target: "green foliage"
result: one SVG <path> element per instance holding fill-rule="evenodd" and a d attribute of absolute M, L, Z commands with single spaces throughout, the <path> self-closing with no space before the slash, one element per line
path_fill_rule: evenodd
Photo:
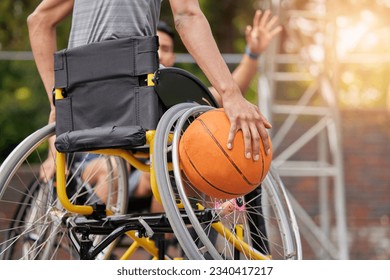
<path fill-rule="evenodd" d="M 13 61 L 1 60 L 0 63 L 0 164 L 17 144 L 23 140 L 26 136 L 47 123 L 49 108 L 48 99 L 42 83 L 37 71 L 34 61 Z M 28 33 L 26 21 L 28 16 L 41 1 L 39 0 L 2 0 L 0 3 L 0 51 L 29 51 L 30 49 Z M 59 36 L 58 43 L 59 48 L 65 47 L 69 31 L 69 20 L 59 26 L 57 32 Z"/>
<path fill-rule="evenodd" d="M 30 49 L 27 26 L 26 22 L 28 16 L 39 4 L 42 0 L 0 0 L 0 50 L 25 51 Z M 59 25 L 57 31 L 58 35 L 58 45 L 61 49 L 66 46 L 67 39 L 69 31 L 69 19 Z"/>
<path fill-rule="evenodd" d="M 33 61 L 2 61 L 0 65 L 0 71 L 1 75 L 0 84 L 0 152 L 0 162 L 12 151 L 12 149 L 28 135 L 46 123 L 49 110 L 48 100 L 40 79 L 37 73 L 35 65 Z"/>

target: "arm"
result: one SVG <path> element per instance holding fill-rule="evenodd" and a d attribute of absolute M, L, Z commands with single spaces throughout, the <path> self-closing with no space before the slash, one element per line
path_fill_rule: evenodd
<path fill-rule="evenodd" d="M 53 53 L 57 50 L 56 37 L 56 25 L 67 16 L 71 13 L 73 5 L 73 0 L 43 0 L 33 13 L 29 15 L 27 22 L 31 47 L 37 68 L 43 83 L 50 102 L 51 110 L 49 122 L 53 122 L 55 120 L 54 109 L 55 111 L 52 101 L 52 91 L 54 84 L 54 62 Z"/>
<path fill-rule="evenodd" d="M 269 10 L 265 11 L 263 15 L 259 9 L 255 14 L 252 26 L 247 26 L 245 33 L 246 40 L 246 44 L 250 53 L 258 56 L 267 48 L 271 41 L 283 28 L 279 25 L 275 27 L 274 26 L 278 18 L 275 16 L 270 17 L 271 13 Z M 239 65 L 233 73 L 233 77 L 240 87 L 241 90 L 244 94 L 248 89 L 251 81 L 257 72 L 257 59 L 252 58 L 247 54 L 245 54 Z"/>
<path fill-rule="evenodd" d="M 55 108 L 52 101 L 52 89 L 54 85 L 54 59 L 53 55 L 57 48 L 56 39 L 56 25 L 64 18 L 71 13 L 73 5 L 73 0 L 43 0 L 33 13 L 28 17 L 27 21 L 30 43 L 37 68 L 45 88 L 51 108 L 49 119 L 49 123 L 54 122 L 55 120 Z M 54 161 L 55 151 L 54 144 L 55 138 L 53 136 L 49 140 L 49 152 L 47 160 L 45 160 L 40 169 L 40 177 L 44 180 L 52 178 L 55 172 L 55 166 Z"/>
<path fill-rule="evenodd" d="M 282 29 L 280 25 L 274 26 L 277 20 L 276 16 L 271 17 L 271 13 L 268 9 L 263 15 L 259 9 L 255 14 L 252 27 L 248 25 L 245 31 L 246 45 L 251 54 L 259 56 L 268 46 L 271 41 Z M 252 58 L 247 54 L 244 55 L 240 63 L 232 74 L 234 79 L 240 88 L 241 92 L 245 94 L 249 87 L 252 80 L 257 72 L 258 62 L 258 58 Z M 220 98 L 215 90 L 211 88 L 213 94 L 220 102 Z"/>
<path fill-rule="evenodd" d="M 231 150 L 234 138 L 239 129 L 243 132 L 245 151 L 245 155 L 248 159 L 253 156 L 254 161 L 259 159 L 260 143 L 261 138 L 266 152 L 268 152 L 270 147 L 268 140 L 268 134 L 265 128 L 271 128 L 270 124 L 260 112 L 257 106 L 247 101 L 242 95 L 238 85 L 234 81 L 232 76 L 218 49 L 207 20 L 200 9 L 198 1 L 194 0 L 170 0 L 172 11 L 174 16 L 175 26 L 184 44 L 207 77 L 212 85 L 221 96 L 222 100 L 222 104 L 230 121 L 231 125 L 227 142 L 227 147 Z"/>

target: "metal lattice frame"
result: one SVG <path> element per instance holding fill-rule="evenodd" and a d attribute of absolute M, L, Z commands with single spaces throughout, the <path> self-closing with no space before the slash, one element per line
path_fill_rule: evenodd
<path fill-rule="evenodd" d="M 298 178 L 313 177 L 317 178 L 316 183 L 312 187 L 318 189 L 319 212 L 320 222 L 316 223 L 294 197 L 294 193 L 290 193 L 293 206 L 296 213 L 302 235 L 312 249 L 317 259 L 348 259 L 349 255 L 348 250 L 342 150 L 339 116 L 335 94 L 334 87 L 328 75 L 325 63 L 317 61 L 311 57 L 310 51 L 316 47 L 311 40 L 305 38 L 305 30 L 301 30 L 300 21 L 310 21 L 316 30 L 326 37 L 325 28 L 326 14 L 317 11 L 326 11 L 326 1 L 315 1 L 317 5 L 323 5 L 316 11 L 295 9 L 292 1 L 273 0 L 269 4 L 274 13 L 279 15 L 280 21 L 284 28 L 287 38 L 275 40 L 269 49 L 266 58 L 261 61 L 259 69 L 261 73 L 258 86 L 260 109 L 272 123 L 275 119 L 282 120 L 278 128 L 274 129 L 272 139 L 275 156 L 273 161 L 288 188 L 288 177 Z M 303 83 L 307 86 L 300 95 L 293 100 L 284 100 L 280 87 L 289 83 Z M 298 119 L 302 117 L 311 120 L 311 126 L 299 135 L 295 135 L 290 132 L 296 129 Z M 297 160 L 296 154 L 313 152 L 308 150 L 307 145 L 316 141 L 317 150 L 314 158 L 307 160 Z M 292 40 L 298 52 L 287 53 L 282 50 L 281 43 L 287 44 L 288 40 Z M 333 197 L 328 196 L 331 190 Z M 282 2 L 290 2 L 290 6 Z M 289 145 L 283 145 L 287 141 Z"/>

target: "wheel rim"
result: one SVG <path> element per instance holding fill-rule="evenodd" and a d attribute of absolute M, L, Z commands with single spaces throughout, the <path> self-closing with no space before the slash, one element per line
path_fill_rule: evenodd
<path fill-rule="evenodd" d="M 78 258 L 68 238 L 67 230 L 64 221 L 69 214 L 62 208 L 56 198 L 55 189 L 53 180 L 47 180 L 47 184 L 38 178 L 39 162 L 47 157 L 46 140 L 54 134 L 55 127 L 53 123 L 45 127 L 28 137 L 13 151 L 0 168 L 0 259 L 59 259 Z M 126 171 L 119 159 L 115 158 L 118 175 L 114 178 L 113 172 L 108 172 L 107 180 L 113 191 L 112 182 L 116 181 L 118 194 L 111 192 L 109 197 L 116 197 L 115 203 L 112 199 L 107 202 L 111 211 L 116 214 L 124 213 L 126 209 L 127 193 L 127 180 Z M 70 194 L 70 199 L 74 201 L 84 199 L 84 203 L 89 203 L 92 196 L 86 196 L 88 184 L 76 176 L 77 170 L 68 173 L 67 184 L 68 190 L 72 184 L 74 189 Z M 69 156 L 69 163 L 74 159 Z M 94 237 L 95 242 L 98 239 Z M 34 156 L 34 160 L 30 159 Z M 28 176 L 25 174 L 33 174 Z"/>

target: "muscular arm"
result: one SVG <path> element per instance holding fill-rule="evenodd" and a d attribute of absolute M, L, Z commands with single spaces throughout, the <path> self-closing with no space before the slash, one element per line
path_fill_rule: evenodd
<path fill-rule="evenodd" d="M 237 132 L 241 129 L 243 134 L 245 147 L 245 156 L 248 158 L 253 157 L 253 159 L 258 160 L 260 147 L 260 140 L 261 138 L 266 152 L 270 147 L 268 140 L 268 134 L 265 128 L 270 128 L 271 126 L 261 113 L 257 107 L 246 100 L 242 95 L 238 85 L 234 81 L 230 72 L 219 51 L 214 39 L 208 22 L 201 10 L 197 0 L 170 0 L 172 11 L 174 16 L 175 26 L 184 44 L 197 63 L 209 80 L 212 85 L 221 96 L 223 106 L 231 124 L 229 135 L 227 141 L 228 148 L 232 148 L 234 138 Z"/>
<path fill-rule="evenodd" d="M 238 89 L 237 85 L 233 81 L 229 70 L 226 64 L 223 60 L 220 54 L 217 46 L 213 38 L 209 24 L 203 13 L 200 9 L 198 1 L 194 0 L 170 0 L 175 22 L 175 26 L 184 44 L 189 52 L 193 57 L 212 84 L 221 95 L 228 94 L 234 94 Z"/>
<path fill-rule="evenodd" d="M 64 18 L 71 13 L 74 1 L 75 0 L 43 0 L 40 4 L 28 18 L 27 21 L 30 43 L 37 68 L 45 88 L 51 108 L 49 119 L 49 123 L 55 122 L 55 109 L 52 100 L 52 89 L 54 85 L 54 60 L 53 53 L 57 50 L 56 37 L 56 25 Z M 51 137 L 49 140 L 49 146 L 48 157 L 41 166 L 40 171 L 40 178 L 46 181 L 53 177 L 55 172 L 55 163 L 54 165 L 55 151 L 54 144 L 55 138 Z"/>
<path fill-rule="evenodd" d="M 72 0 L 44 0 L 27 19 L 30 43 L 37 68 L 43 83 L 50 102 L 51 110 L 49 122 L 55 121 L 54 108 L 52 101 L 52 89 L 54 85 L 54 62 L 53 53 L 57 50 L 56 37 L 56 25 L 67 16 L 71 13 L 74 1 Z"/>

